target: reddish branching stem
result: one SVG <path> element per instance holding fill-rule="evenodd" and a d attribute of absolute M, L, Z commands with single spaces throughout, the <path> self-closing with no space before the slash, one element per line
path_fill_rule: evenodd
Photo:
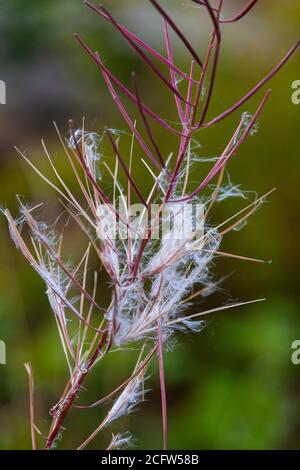
<path fill-rule="evenodd" d="M 46 443 L 46 449 L 49 450 L 52 448 L 53 444 L 59 433 L 66 416 L 71 408 L 86 377 L 94 365 L 107 341 L 109 328 L 108 325 L 106 329 L 102 334 L 98 344 L 85 369 L 80 371 L 77 379 L 75 382 L 75 384 L 70 387 L 70 390 L 66 397 L 64 397 L 59 414 L 54 418 Z"/>
<path fill-rule="evenodd" d="M 130 182 L 131 185 L 135 191 L 138 197 L 142 203 L 147 209 L 148 207 L 147 202 L 146 202 L 141 193 L 137 185 L 131 175 L 127 167 L 123 157 L 122 157 L 119 149 L 117 144 L 114 139 L 109 129 L 106 129 L 106 133 L 114 151 L 123 169 L 126 176 Z"/>
<path fill-rule="evenodd" d="M 227 19 L 220 19 L 220 23 L 231 23 L 239 21 L 241 19 L 250 12 L 250 10 L 254 7 L 258 0 L 250 0 L 246 6 L 238 13 L 232 17 Z"/>
<path fill-rule="evenodd" d="M 206 55 L 203 63 L 195 48 L 170 15 L 156 0 L 148 0 L 159 14 L 163 25 L 167 58 L 118 22 L 105 7 L 97 8 L 88 1 L 84 3 L 117 30 L 164 86 L 171 92 L 178 114 L 179 122 L 178 129 L 152 110 L 141 98 L 144 94 L 140 92 L 135 74 L 133 74 L 133 92 L 128 89 L 103 62 L 98 53 L 92 51 L 76 33 L 75 38 L 97 65 L 108 89 L 124 121 L 129 128 L 144 154 L 159 173 L 155 180 L 155 184 L 163 178 L 166 185 L 159 196 L 162 207 L 170 201 L 175 202 L 193 201 L 216 176 L 223 174 L 225 166 L 237 152 L 253 129 L 270 95 L 270 90 L 265 94 L 252 118 L 244 113 L 237 127 L 223 152 L 202 181 L 198 183 L 196 189 L 188 194 L 185 189 L 180 195 L 176 192 L 178 179 L 183 167 L 195 132 L 223 120 L 255 95 L 285 64 L 300 45 L 299 39 L 295 44 L 272 70 L 238 101 L 228 109 L 211 120 L 206 120 L 214 93 L 222 39 L 221 25 L 237 22 L 246 16 L 256 4 L 258 0 L 250 0 L 238 13 L 226 19 L 222 17 L 223 0 L 219 0 L 217 8 L 212 6 L 210 0 L 191 0 L 205 10 L 213 27 Z M 86 328 L 94 329 L 94 336 L 83 362 L 76 361 L 70 380 L 58 404 L 53 412 L 53 419 L 46 443 L 46 448 L 51 449 L 87 375 L 99 359 L 107 354 L 113 345 L 120 326 L 119 307 L 129 285 L 139 281 L 142 276 L 141 271 L 142 259 L 150 237 L 139 241 L 134 255 L 129 256 L 128 276 L 122 285 L 122 276 L 117 276 L 113 268 L 106 267 L 114 288 L 114 295 L 103 321 L 104 326 L 97 328 L 91 327 L 89 315 L 86 319 L 79 315 Z M 113 392 L 91 406 L 96 406 L 110 398 L 133 378 L 145 371 L 156 350 L 158 354 L 161 396 L 163 437 L 164 447 L 167 448 L 167 406 L 163 357 L 164 335 L 164 319 L 160 313 L 153 323 L 157 325 L 156 344 L 137 368 L 133 375 Z M 86 160 L 86 156 L 77 139 L 72 121 L 70 125 L 71 141 L 75 160 L 80 165 L 87 183 L 84 193 L 88 201 L 91 188 L 95 194 L 90 206 L 95 212 L 99 201 L 111 207 L 110 200 L 99 184 L 96 174 Z M 121 152 L 112 132 L 106 128 L 106 135 L 131 188 L 148 211 L 152 195 L 148 199 L 143 196 L 143 192 Z M 147 120 L 148 116 L 163 128 L 169 140 L 171 133 L 177 141 L 174 169 L 172 169 L 164 156 L 155 134 Z M 101 310 L 97 302 L 66 268 L 60 259 L 45 242 L 42 238 L 38 241 L 79 291 L 82 298 L 90 303 L 91 309 Z M 169 27 L 178 36 L 191 57 L 189 73 L 184 72 L 175 64 L 169 32 Z M 134 122 L 120 97 L 119 92 L 136 105 L 139 115 L 138 125 Z M 139 130 L 139 123 L 145 129 L 147 144 Z M 195 71 L 199 65 L 201 76 L 195 80 Z M 201 107 L 201 100 L 206 84 L 208 89 Z M 91 441 L 91 436 L 79 447 L 83 447 Z M 32 259 L 24 247 L 25 255 L 32 263 Z M 174 138 L 169 153 L 174 153 Z M 76 176 L 83 186 L 76 169 Z M 70 338 L 66 339 L 71 350 Z M 73 171 L 75 166 L 70 156 Z M 114 245 L 108 247 L 113 251 Z M 182 82 L 177 80 L 177 74 Z M 151 229 L 147 227 L 149 235 Z M 19 236 L 19 243 L 23 243 Z"/>
<path fill-rule="evenodd" d="M 298 40 L 280 61 L 265 77 L 237 102 L 224 112 L 207 123 L 203 124 L 203 127 L 208 127 L 224 119 L 240 107 L 257 93 L 267 82 L 273 78 L 286 63 L 289 59 L 294 53 L 300 45 L 300 40 Z"/>
<path fill-rule="evenodd" d="M 109 18 L 111 22 L 115 27 L 128 42 L 138 54 L 142 59 L 157 76 L 169 89 L 175 95 L 184 102 L 186 102 L 184 98 L 172 85 L 165 77 L 161 72 L 157 66 L 152 62 L 139 46 L 137 46 L 130 36 L 128 36 L 115 20 L 109 12 L 103 7 L 101 7 L 101 11 L 106 14 Z"/>
<path fill-rule="evenodd" d="M 144 111 L 144 106 L 141 100 L 140 94 L 137 83 L 136 75 L 134 72 L 132 75 L 135 92 L 136 97 L 140 114 L 146 131 L 150 141 L 157 156 L 164 169 L 166 170 L 165 163 L 161 153 L 157 144 L 154 137 L 150 127 L 147 121 Z"/>
<path fill-rule="evenodd" d="M 202 61 L 189 41 L 176 24 L 172 19 L 156 0 L 150 0 L 150 1 L 160 14 L 166 21 L 174 31 L 181 40 L 191 54 L 194 59 L 200 67 L 202 70 L 203 66 Z"/>

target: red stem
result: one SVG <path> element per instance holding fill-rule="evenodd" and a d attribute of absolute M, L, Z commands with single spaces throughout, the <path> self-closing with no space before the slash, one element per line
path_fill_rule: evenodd
<path fill-rule="evenodd" d="M 80 375 L 69 396 L 65 399 L 65 403 L 55 423 L 55 421 L 55 417 L 53 421 L 55 427 L 51 428 L 51 429 L 46 442 L 46 449 L 51 450 L 53 443 L 57 436 L 68 413 L 83 383 L 86 376 L 90 370 L 93 366 L 96 360 L 101 353 L 102 349 L 106 342 L 108 333 L 108 325 L 104 333 L 103 333 L 98 345 L 91 358 L 84 370 L 81 371 Z"/>
<path fill-rule="evenodd" d="M 258 0 L 250 0 L 249 2 L 239 13 L 232 17 L 227 19 L 222 20 L 221 18 L 220 23 L 230 23 L 235 22 L 241 19 L 242 18 L 254 7 Z"/>
<path fill-rule="evenodd" d="M 135 44 L 135 43 L 124 31 L 111 15 L 103 6 L 101 9 L 110 19 L 112 23 L 116 28 L 129 43 L 136 51 L 141 57 L 144 61 L 168 88 L 179 97 L 182 101 L 186 103 L 184 98 L 172 85 L 164 76 L 157 67 L 149 58 L 143 51 L 140 47 Z"/>
<path fill-rule="evenodd" d="M 232 106 L 226 111 L 220 115 L 216 117 L 207 123 L 203 124 L 203 127 L 207 127 L 212 125 L 222 120 L 232 113 L 247 101 L 275 75 L 285 64 L 294 52 L 296 51 L 300 44 L 300 38 L 294 45 L 281 60 L 259 83 L 254 87 L 242 98 Z"/>
<path fill-rule="evenodd" d="M 191 44 L 175 23 L 171 18 L 159 4 L 156 0 L 150 0 L 150 1 L 160 14 L 166 21 L 174 31 L 184 44 L 194 59 L 198 64 L 202 69 L 203 67 L 202 62 Z"/>
<path fill-rule="evenodd" d="M 130 31 L 124 26 L 118 23 L 123 32 L 144 49 L 153 56 L 161 62 L 166 65 L 183 78 L 187 80 L 191 80 L 186 73 L 185 73 L 178 67 L 173 63 L 172 63 L 157 51 L 148 44 L 141 39 Z M 104 19 L 111 23 L 111 21 L 109 17 L 93 5 L 87 1 L 83 2 L 91 9 Z"/>

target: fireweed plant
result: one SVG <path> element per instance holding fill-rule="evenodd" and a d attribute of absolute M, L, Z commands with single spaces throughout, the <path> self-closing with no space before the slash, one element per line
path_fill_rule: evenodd
<path fill-rule="evenodd" d="M 84 125 L 78 129 L 70 122 L 70 136 L 64 140 L 56 127 L 61 144 L 78 186 L 78 195 L 74 194 L 60 175 L 44 143 L 43 147 L 57 181 L 53 182 L 22 153 L 18 151 L 36 173 L 57 192 L 66 212 L 78 225 L 78 230 L 87 237 L 87 246 L 81 258 L 72 267 L 63 257 L 64 232 L 51 229 L 34 216 L 39 206 L 29 207 L 20 200 L 20 216 L 15 220 L 8 209 L 4 211 L 13 241 L 46 284 L 48 297 L 56 322 L 69 373 L 69 380 L 56 404 L 50 410 L 52 421 L 45 442 L 45 449 L 53 449 L 64 430 L 65 419 L 72 408 L 93 408 L 107 404 L 108 410 L 96 428 L 77 448 L 84 449 L 105 428 L 121 416 L 129 414 L 143 400 L 148 387 L 147 370 L 151 361 L 158 360 L 161 396 L 163 447 L 167 448 L 167 404 L 163 352 L 177 330 L 199 332 L 203 326 L 202 317 L 210 313 L 247 304 L 243 301 L 192 314 L 188 312 L 194 298 L 207 296 L 217 289 L 218 283 L 213 280 L 211 273 L 212 260 L 217 256 L 243 257 L 223 252 L 220 247 L 223 235 L 244 225 L 247 219 L 263 202 L 270 192 L 258 198 L 219 225 L 213 224 L 209 218 L 214 203 L 232 196 L 243 196 L 238 186 L 223 183 L 225 166 L 238 151 L 247 137 L 255 132 L 257 121 L 270 95 L 270 90 L 263 95 L 257 109 L 251 114 L 243 112 L 222 153 L 215 159 L 201 159 L 198 153 L 197 133 L 217 124 L 240 108 L 277 73 L 299 46 L 299 40 L 273 69 L 237 102 L 217 116 L 207 118 L 214 90 L 224 27 L 243 19 L 256 4 L 257 0 L 248 1 L 243 9 L 230 18 L 224 18 L 223 1 L 192 0 L 193 14 L 205 14 L 212 27 L 205 57 L 200 57 L 194 46 L 165 9 L 155 0 L 149 0 L 149 6 L 154 7 L 162 24 L 165 54 L 161 53 L 118 22 L 106 8 L 85 2 L 86 6 L 115 29 L 132 48 L 152 74 L 158 78 L 165 89 L 166 98 L 171 97 L 178 115 L 177 124 L 168 120 L 143 101 L 139 81 L 132 73 L 132 86 L 126 87 L 109 68 L 98 52 L 93 52 L 82 38 L 75 34 L 75 38 L 97 66 L 116 107 L 125 121 L 126 132 L 106 128 L 101 135 L 86 131 Z M 130 376 L 107 395 L 92 404 L 79 404 L 78 398 L 86 378 L 100 361 L 109 361 L 109 354 L 114 350 L 128 351 L 129 346 L 138 349 L 136 364 Z M 193 227 L 186 236 L 172 237 L 172 222 L 160 237 L 151 237 L 159 224 L 164 224 L 163 210 L 168 206 L 178 208 L 187 203 L 193 207 L 201 204 L 204 208 L 204 231 L 200 238 Z M 93 273 L 93 287 L 89 281 L 92 251 L 109 278 L 110 302 L 108 306 L 98 305 L 99 270 Z M 153 186 L 147 195 L 134 174 L 134 155 L 142 152 L 144 169 L 153 179 Z M 31 364 L 26 363 L 29 381 L 31 435 L 33 449 L 37 449 L 33 393 L 33 376 Z M 182 42 L 190 63 L 189 70 L 183 71 L 176 63 L 171 33 Z M 191 191 L 190 168 L 204 161 L 211 162 L 211 168 Z M 166 156 L 163 152 L 152 128 L 154 123 L 161 127 L 171 141 L 178 140 Z M 131 445 L 130 433 L 113 435 L 107 449 L 118 449 Z M 104 144 L 109 145 L 116 158 L 113 169 L 103 160 Z M 126 228 L 127 236 L 110 235 L 111 220 Z M 142 205 L 141 214 L 133 219 L 130 209 L 133 198 Z M 154 202 L 160 209 L 145 225 L 141 223 L 150 212 Z M 122 141 L 129 132 L 130 152 L 125 156 L 122 150 Z M 101 180 L 103 171 L 110 175 L 111 187 L 105 190 Z M 128 100 L 136 106 L 137 118 L 133 119 L 125 105 Z M 128 184 L 122 185 L 119 175 L 122 170 Z M 122 201 L 123 211 L 116 204 L 117 199 Z M 24 224 L 28 229 L 28 234 L 24 234 Z"/>

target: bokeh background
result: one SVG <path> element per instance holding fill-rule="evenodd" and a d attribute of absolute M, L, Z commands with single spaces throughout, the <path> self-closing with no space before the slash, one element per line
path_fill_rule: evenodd
<path fill-rule="evenodd" d="M 300 77 L 300 55 L 299 51 L 271 83 L 272 97 L 260 120 L 259 132 L 249 139 L 229 165 L 231 182 L 260 195 L 274 187 L 278 188 L 242 231 L 228 234 L 222 248 L 237 254 L 272 260 L 272 264 L 259 264 L 229 259 L 215 260 L 214 277 L 224 277 L 223 290 L 214 300 L 208 298 L 199 308 L 214 306 L 230 299 L 249 300 L 266 296 L 266 302 L 216 314 L 210 318 L 201 334 L 179 335 L 173 348 L 165 354 L 169 417 L 169 447 L 176 449 L 300 449 L 300 367 L 291 363 L 291 343 L 300 337 L 299 280 L 299 143 L 300 106 L 291 103 L 291 83 Z M 52 122 L 56 121 L 62 133 L 67 136 L 68 119 L 73 118 L 78 124 L 85 115 L 87 128 L 101 132 L 104 125 L 126 129 L 107 93 L 96 67 L 75 42 L 72 33 L 78 32 L 101 53 L 109 65 L 126 83 L 130 83 L 130 71 L 137 70 L 144 98 L 169 118 L 175 119 L 174 109 L 168 105 L 167 93 L 114 30 L 86 8 L 81 0 L 0 0 L 0 79 L 7 83 L 7 104 L 0 106 L 0 203 L 16 213 L 16 194 L 22 194 L 27 201 L 46 201 L 45 217 L 51 222 L 62 211 L 54 194 L 18 156 L 13 146 L 17 146 L 50 175 L 39 139 L 44 138 L 58 162 L 61 152 Z M 0 283 L 0 338 L 7 344 L 7 365 L 0 366 L 0 449 L 30 449 L 27 380 L 23 362 L 31 360 L 35 374 L 37 426 L 46 434 L 50 421 L 49 409 L 57 400 L 67 378 L 67 370 L 54 321 L 44 293 L 45 287 L 12 244 L 3 218 L 1 218 Z M 259 2 L 248 17 L 236 24 L 223 26 L 223 51 L 210 117 L 224 110 L 260 79 L 285 53 L 298 37 L 300 24 L 300 6 L 298 0 Z M 93 448 L 105 448 L 113 431 L 129 429 L 136 437 L 136 448 L 151 449 L 161 447 L 160 398 L 156 364 L 152 364 L 148 400 L 129 418 L 121 420 L 94 440 Z M 147 0 L 105 0 L 105 4 L 130 28 L 160 49 L 162 34 L 161 23 Z M 83 395 L 83 401 L 91 403 L 124 378 L 130 370 L 137 351 L 111 354 L 108 364 L 96 368 Z M 195 9 L 188 0 L 164 1 L 202 52 L 210 26 L 206 13 Z M 57 448 L 75 448 L 97 425 L 105 410 L 73 410 L 66 424 L 64 438 Z M 218 155 L 240 115 L 239 110 L 231 118 L 200 134 L 201 155 Z M 242 199 L 220 203 L 215 220 L 227 217 L 248 203 Z M 225 8 L 228 14 L 238 10 L 245 1 L 224 0 Z M 70 248 L 72 252 L 80 251 L 82 239 L 74 228 Z M 187 67 L 183 48 L 175 41 L 179 66 Z M 171 143 L 156 129 L 163 151 L 169 151 Z M 254 112 L 261 93 L 242 109 Z M 62 166 L 65 178 L 72 184 L 69 167 Z M 139 179 L 150 185 L 149 176 L 140 170 Z M 201 178 L 203 170 L 199 167 L 194 179 Z"/>

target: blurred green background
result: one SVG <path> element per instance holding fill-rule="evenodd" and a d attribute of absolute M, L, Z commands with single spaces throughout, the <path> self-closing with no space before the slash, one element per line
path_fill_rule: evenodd
<path fill-rule="evenodd" d="M 201 304 L 200 309 L 217 305 L 231 298 L 245 300 L 266 297 L 266 302 L 217 314 L 210 318 L 201 334 L 179 335 L 174 348 L 165 354 L 169 420 L 169 447 L 176 449 L 300 449 L 300 367 L 291 363 L 291 343 L 300 337 L 299 288 L 299 146 L 299 127 L 300 107 L 291 103 L 291 83 L 300 77 L 300 55 L 299 51 L 271 83 L 272 97 L 260 120 L 259 132 L 247 141 L 229 165 L 230 179 L 243 189 L 256 191 L 260 195 L 274 187 L 278 188 L 242 231 L 230 233 L 224 241 L 222 250 L 256 258 L 272 259 L 272 264 L 259 264 L 229 259 L 215 260 L 214 277 L 224 277 L 223 292 Z M 12 146 L 17 145 L 44 170 L 49 172 L 39 139 L 44 138 L 58 162 L 61 152 L 52 122 L 56 121 L 63 134 L 67 136 L 68 118 L 80 124 L 83 115 L 88 129 L 101 132 L 104 125 L 126 129 L 110 98 L 96 67 L 75 42 L 72 33 L 77 31 L 96 49 L 124 82 L 130 84 L 130 71 L 137 71 L 144 99 L 169 119 L 176 119 L 173 107 L 168 106 L 167 93 L 114 30 L 85 8 L 81 0 L 0 0 L 0 79 L 7 83 L 7 104 L 0 107 L 0 203 L 16 213 L 16 194 L 21 194 L 30 202 L 47 201 L 45 216 L 52 222 L 61 211 L 55 195 L 16 154 Z M 1 217 L 0 314 L 0 338 L 7 344 L 7 365 L 0 365 L 0 449 L 30 449 L 27 379 L 23 363 L 30 360 L 34 369 L 36 384 L 37 425 L 45 434 L 50 424 L 49 408 L 57 401 L 67 379 L 67 369 L 53 318 L 44 293 L 44 285 L 15 248 L 9 237 L 5 221 Z M 298 38 L 300 26 L 300 5 L 298 0 L 260 2 L 249 16 L 237 24 L 223 26 L 223 50 L 210 117 L 220 112 L 249 90 L 285 53 Z M 156 365 L 152 364 L 148 398 L 130 418 L 120 420 L 96 438 L 92 448 L 106 448 L 112 431 L 129 429 L 136 437 L 136 448 L 150 449 L 161 447 L 160 397 Z M 156 47 L 161 48 L 162 28 L 157 16 L 147 0 L 105 0 L 105 4 L 131 29 L 139 33 Z M 138 352 L 112 353 L 107 363 L 96 368 L 80 400 L 85 403 L 94 401 L 125 378 Z M 210 25 L 205 13 L 194 8 L 188 0 L 164 2 L 203 53 Z M 73 410 L 66 423 L 66 431 L 58 448 L 75 448 L 98 424 L 105 410 L 99 408 L 92 410 Z M 240 110 L 226 121 L 198 134 L 202 155 L 217 155 L 224 146 L 240 116 Z M 248 201 L 233 200 L 221 203 L 216 217 L 223 219 L 244 206 Z M 225 0 L 225 11 L 229 14 L 240 9 L 246 1 Z M 157 127 L 156 134 L 165 153 L 170 151 L 172 144 Z M 176 40 L 179 66 L 187 66 L 183 48 Z M 82 240 L 73 229 L 71 250 L 80 250 Z M 261 93 L 241 109 L 254 112 Z M 69 167 L 62 167 L 65 177 L 72 185 Z M 139 178 L 149 184 L 149 175 L 140 171 Z M 199 180 L 204 172 L 200 166 L 194 176 Z"/>

